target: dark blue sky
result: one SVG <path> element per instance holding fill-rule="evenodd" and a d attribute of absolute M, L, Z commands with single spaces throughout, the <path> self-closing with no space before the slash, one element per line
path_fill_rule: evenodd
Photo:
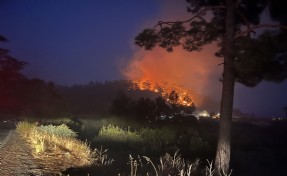
<path fill-rule="evenodd" d="M 78 0 L 43 0 L 39 1 L 35 0 L 2 0 L 0 7 L 0 33 L 9 39 L 9 43 L 1 45 L 11 50 L 13 56 L 29 63 L 24 72 L 28 75 L 42 78 L 46 80 L 51 80 L 57 83 L 63 84 L 86 83 L 92 80 L 108 80 L 121 78 L 118 67 L 122 59 L 130 57 L 131 53 L 131 49 L 130 44 L 137 32 L 137 28 L 146 19 L 152 18 L 158 11 L 159 6 L 156 1 L 150 0 L 141 1 L 127 0 L 121 2 L 112 0 L 86 0 L 82 1 Z"/>
<path fill-rule="evenodd" d="M 174 0 L 126 0 L 122 1 L 110 0 L 0 0 L 0 34 L 8 38 L 9 42 L 0 44 L 1 47 L 11 50 L 11 55 L 18 59 L 29 63 L 23 73 L 29 77 L 35 77 L 61 84 L 69 85 L 76 84 L 87 83 L 92 80 L 102 81 L 111 80 L 124 79 L 121 71 L 133 56 L 137 48 L 133 43 L 134 36 L 145 27 L 150 27 L 163 17 L 169 19 L 175 16 L 178 12 L 185 13 L 185 6 L 184 1 Z M 287 84 L 285 80 L 284 84 L 263 83 L 256 88 L 248 88 L 238 85 L 236 87 L 235 101 L 234 103 L 236 107 L 246 112 L 266 116 L 278 117 L 283 116 L 282 107 L 287 105 Z M 215 98 L 221 93 L 216 92 Z M 212 78 L 217 80 L 217 75 Z M 181 14 L 180 17 L 185 16 Z"/>

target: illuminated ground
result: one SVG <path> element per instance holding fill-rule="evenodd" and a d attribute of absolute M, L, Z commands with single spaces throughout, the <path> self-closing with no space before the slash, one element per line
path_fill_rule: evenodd
<path fill-rule="evenodd" d="M 28 143 L 13 130 L 11 134 L 7 136 L 9 138 L 7 142 L 0 150 L 1 156 L 1 160 L 0 175 L 3 176 L 16 175 L 14 176 L 41 175 L 47 175 L 51 176 L 56 175 L 60 175 L 60 173 L 70 167 L 72 167 L 66 162 L 67 160 L 62 152 L 57 154 L 53 153 L 45 156 L 45 160 L 41 160 L 32 156 L 31 149 Z"/>

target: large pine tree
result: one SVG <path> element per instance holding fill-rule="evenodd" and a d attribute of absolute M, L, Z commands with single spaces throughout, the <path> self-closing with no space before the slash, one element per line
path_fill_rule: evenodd
<path fill-rule="evenodd" d="M 260 55 L 251 55 L 265 45 L 264 36 L 258 40 L 252 37 L 256 28 L 271 28 L 286 29 L 286 9 L 282 3 L 278 0 L 217 0 L 186 0 L 189 4 L 188 11 L 192 14 L 190 19 L 178 21 L 161 21 L 153 28 L 143 30 L 135 39 L 136 44 L 149 50 L 157 46 L 163 47 L 170 52 L 177 46 L 181 46 L 188 51 L 200 50 L 204 46 L 212 42 L 217 42 L 219 47 L 216 56 L 223 57 L 223 69 L 222 82 L 223 86 L 220 113 L 220 129 L 217 149 L 215 163 L 216 170 L 219 175 L 220 172 L 229 173 L 230 151 L 230 138 L 232 114 L 233 107 L 234 87 L 236 81 L 244 84 L 248 86 L 255 86 L 262 80 L 283 81 L 286 77 L 286 66 L 287 60 L 284 53 L 280 60 L 277 55 L 287 50 L 286 45 L 279 50 L 265 51 L 269 54 L 264 56 L 265 59 L 260 58 Z M 274 20 L 280 20 L 280 24 L 276 25 L 264 24 L 260 23 L 260 16 L 262 11 L 267 8 L 271 9 L 271 14 Z M 207 20 L 206 16 L 207 12 L 212 12 L 211 20 Z M 252 45 L 247 44 L 251 42 L 258 42 L 257 48 Z M 269 35 L 265 35 L 273 40 L 275 36 Z M 267 68 L 266 63 L 272 63 Z"/>

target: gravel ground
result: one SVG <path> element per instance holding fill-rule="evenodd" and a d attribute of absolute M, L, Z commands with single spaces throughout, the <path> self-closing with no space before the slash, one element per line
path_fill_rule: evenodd
<path fill-rule="evenodd" d="M 41 172 L 41 168 L 37 165 L 34 163 L 36 163 L 31 153 L 30 147 L 28 145 L 21 137 L 17 135 L 17 134 L 14 130 L 10 132 L 10 133 L 6 139 L 7 141 L 6 145 L 2 146 L 0 150 L 1 158 L 0 171 L 0 175 L 11 176 L 18 176 L 43 175 Z"/>
<path fill-rule="evenodd" d="M 6 137 L 8 135 L 9 131 L 15 129 L 15 123 L 13 122 L 0 122 L 0 143 L 3 147 L 4 143 L 4 141 L 3 141 Z M 6 139 L 5 142 L 7 141 Z"/>
<path fill-rule="evenodd" d="M 63 176 L 62 172 L 69 168 L 75 166 L 75 163 L 79 163 L 79 159 L 75 158 L 67 153 L 61 151 L 58 153 L 44 153 L 40 158 L 33 156 L 31 147 L 30 147 L 29 143 L 14 130 L 11 130 L 9 134 L 6 139 L 5 145 L 0 148 L 0 176 Z"/>

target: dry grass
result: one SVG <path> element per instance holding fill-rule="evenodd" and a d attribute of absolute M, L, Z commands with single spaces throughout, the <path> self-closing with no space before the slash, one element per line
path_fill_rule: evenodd
<path fill-rule="evenodd" d="M 76 166 L 84 166 L 92 164 L 94 160 L 94 152 L 90 150 L 89 145 L 85 142 L 80 141 L 75 138 L 75 133 L 66 126 L 65 125 L 57 126 L 37 126 L 37 123 L 19 122 L 17 125 L 16 131 L 22 136 L 31 144 L 31 148 L 33 149 L 32 153 L 34 157 L 41 159 L 42 156 L 51 155 L 55 155 L 61 153 L 61 154 L 65 153 L 66 159 L 77 160 Z"/>
<path fill-rule="evenodd" d="M 211 176 L 215 176 L 215 171 L 213 162 L 207 160 L 207 164 L 204 170 L 205 171 L 200 171 L 198 167 L 200 163 L 199 159 L 198 159 L 194 162 L 190 162 L 186 160 L 179 154 L 179 150 L 178 150 L 173 154 L 175 155 L 171 155 L 167 153 L 162 157 L 160 157 L 159 163 L 157 166 L 149 157 L 145 156 L 140 157 L 139 155 L 137 159 L 133 158 L 130 154 L 129 158 L 130 172 L 130 176 L 152 175 L 160 176 L 164 175 L 173 176 L 171 175 L 186 176 L 200 175 Z M 141 172 L 142 167 L 143 168 L 147 166 L 145 165 L 150 165 L 152 166 L 152 170 Z M 231 176 L 232 172 L 232 170 L 231 169 L 230 173 L 225 173 L 223 172 L 218 175 L 222 176 Z M 143 158 L 147 163 L 145 164 L 144 165 L 141 158 Z"/>
<path fill-rule="evenodd" d="M 159 163 L 157 166 L 149 157 L 145 156 L 141 156 L 143 157 L 138 156 L 138 159 L 133 158 L 131 155 L 129 156 L 130 174 L 131 176 L 144 175 L 150 175 L 150 174 L 158 176 L 161 175 L 171 175 L 188 176 L 192 176 L 192 174 L 196 172 L 199 164 L 199 160 L 197 160 L 193 163 L 188 161 L 181 157 L 181 156 L 178 151 L 176 151 L 173 156 L 167 153 L 162 157 L 160 157 Z M 142 168 L 144 168 L 148 165 L 152 165 L 152 170 L 141 172 Z M 143 158 L 146 162 L 146 164 L 144 164 L 141 158 Z"/>
<path fill-rule="evenodd" d="M 93 152 L 94 162 L 95 165 L 109 165 L 113 163 L 114 161 L 114 159 L 110 158 L 107 153 L 108 149 L 104 149 L 101 145 L 101 148 L 99 149 L 96 148 Z"/>
<path fill-rule="evenodd" d="M 142 142 L 142 139 L 138 131 L 132 131 L 129 129 L 130 128 L 124 129 L 115 125 L 112 125 L 110 124 L 106 126 L 105 125 L 100 129 L 98 137 L 96 140 L 104 140 L 122 142 Z"/>
<path fill-rule="evenodd" d="M 91 150 L 87 142 L 83 142 L 76 139 L 76 133 L 74 132 L 65 125 L 53 126 L 54 125 L 40 126 L 36 123 L 20 122 L 17 125 L 16 131 L 31 145 L 33 156 L 41 160 L 47 160 L 47 158 L 51 158 L 51 162 L 58 159 L 59 154 L 61 154 L 63 162 L 68 163 L 66 168 L 73 167 L 80 167 L 94 165 L 110 165 L 114 160 L 108 157 L 107 152 L 109 150 L 101 148 L 99 149 Z M 129 159 L 130 171 L 129 176 L 152 175 L 171 175 L 188 176 L 197 175 L 199 170 L 199 160 L 192 162 L 185 160 L 177 151 L 172 155 L 167 153 L 159 159 L 159 161 L 155 164 L 149 157 L 145 156 L 134 158 L 130 155 Z M 113 126 L 108 126 L 102 129 L 102 136 L 125 142 L 137 141 L 139 135 L 138 132 L 120 129 L 119 127 Z M 215 174 L 213 163 L 208 161 L 205 170 L 199 173 L 206 176 L 214 176 Z M 229 173 L 222 173 L 221 176 L 230 176 L 231 172 Z M 47 157 L 49 154 L 51 157 Z M 106 136 L 104 134 L 109 134 Z"/>

